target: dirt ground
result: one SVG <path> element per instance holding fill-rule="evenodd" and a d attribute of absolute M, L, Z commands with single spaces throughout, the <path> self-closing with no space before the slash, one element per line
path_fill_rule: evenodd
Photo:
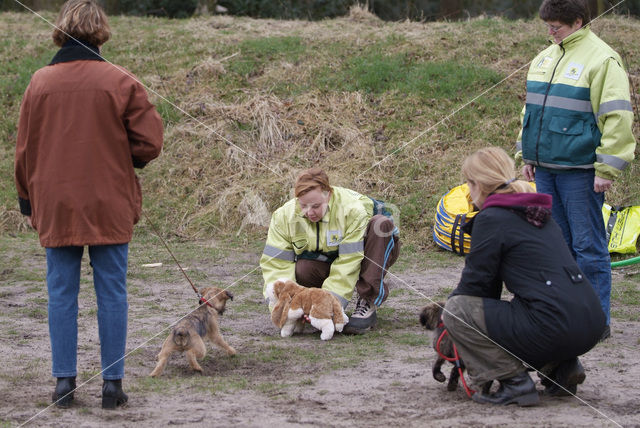
<path fill-rule="evenodd" d="M 420 329 L 417 316 L 420 308 L 430 300 L 426 297 L 446 295 L 446 288 L 455 286 L 463 262 L 459 257 L 446 268 L 408 269 L 393 274 L 391 296 L 380 313 L 379 327 L 369 338 L 337 334 L 331 341 L 321 341 L 316 331 L 283 339 L 268 318 L 266 307 L 262 304 L 256 254 L 245 254 L 223 263 L 192 265 L 190 269 L 231 288 L 236 296 L 221 321 L 224 337 L 239 353 L 232 359 L 211 346 L 202 364 L 205 375 L 192 374 L 183 356 L 173 356 L 160 380 L 147 378 L 170 324 L 195 306 L 192 290 L 176 275 L 176 283 L 167 282 L 166 277 L 145 274 L 134 255 L 130 261 L 130 313 L 125 388 L 131 398 L 127 407 L 112 412 L 100 409 L 99 347 L 95 317 L 95 302 L 88 269 L 84 271 L 80 302 L 78 376 L 79 386 L 74 407 L 64 410 L 49 406 L 54 383 L 51 376 L 44 279 L 44 255 L 33 246 L 23 258 L 0 272 L 0 426 L 92 427 L 227 426 L 257 427 L 332 426 L 443 426 L 537 426 L 552 427 L 575 426 L 640 426 L 640 369 L 638 353 L 640 323 L 613 319 L 612 337 L 581 358 L 588 374 L 585 383 L 578 388 L 578 397 L 543 398 L 536 408 L 482 406 L 469 400 L 461 387 L 452 393 L 431 377 L 430 366 L 435 357 L 428 335 Z M 27 258 L 34 274 L 15 280 L 19 267 Z"/>

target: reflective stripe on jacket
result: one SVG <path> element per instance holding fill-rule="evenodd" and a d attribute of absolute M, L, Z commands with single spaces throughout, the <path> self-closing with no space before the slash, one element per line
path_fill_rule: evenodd
<path fill-rule="evenodd" d="M 292 199 L 276 210 L 272 216 L 266 243 L 260 263 L 265 283 L 264 292 L 267 284 L 281 278 L 295 279 L 295 261 L 299 258 L 311 258 L 331 263 L 330 275 L 324 282 L 322 287 L 348 302 L 350 300 L 360 273 L 360 267 L 364 254 L 364 234 L 369 221 L 373 215 L 373 200 L 350 189 L 334 186 L 329 200 L 327 213 L 318 223 L 312 222 L 302 215 L 297 199 Z"/>
<path fill-rule="evenodd" d="M 570 35 L 559 44 L 554 44 L 543 51 L 532 61 L 527 78 L 527 89 L 526 104 L 522 112 L 522 128 L 517 144 L 518 155 L 527 163 L 556 170 L 587 169 L 595 168 L 598 176 L 611 180 L 617 178 L 634 156 L 635 140 L 631 130 L 634 117 L 630 101 L 629 84 L 620 56 L 592 32 L 587 26 Z"/>

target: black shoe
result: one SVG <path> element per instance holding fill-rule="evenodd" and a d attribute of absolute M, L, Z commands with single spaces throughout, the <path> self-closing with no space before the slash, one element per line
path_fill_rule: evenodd
<path fill-rule="evenodd" d="M 74 392 L 76 388 L 76 377 L 59 377 L 57 381 L 55 389 L 52 395 L 52 402 L 56 404 L 57 407 L 64 408 L 69 408 L 74 398 Z"/>
<path fill-rule="evenodd" d="M 360 297 L 358 297 L 355 309 L 349 318 L 349 322 L 344 326 L 343 333 L 350 334 L 363 334 L 375 327 L 377 322 L 376 307 L 366 300 Z"/>
<path fill-rule="evenodd" d="M 567 386 L 563 388 L 555 384 L 550 384 L 552 385 L 546 387 L 543 392 L 543 395 L 547 396 L 556 397 L 571 396 L 577 393 L 577 384 Z"/>
<path fill-rule="evenodd" d="M 599 342 L 601 342 L 609 338 L 610 338 L 611 334 L 610 325 L 606 325 L 604 330 L 599 340 Z"/>
<path fill-rule="evenodd" d="M 586 376 L 584 369 L 579 359 L 576 357 L 562 362 L 557 368 L 556 373 L 557 382 L 564 386 L 570 386 L 584 383 Z"/>
<path fill-rule="evenodd" d="M 494 393 L 488 394 L 476 392 L 471 398 L 476 402 L 486 404 L 506 405 L 516 403 L 521 406 L 532 406 L 538 404 L 539 398 L 534 382 L 530 377 L 527 372 L 523 372 L 509 379 L 500 380 L 500 388 Z"/>
<path fill-rule="evenodd" d="M 102 409 L 114 409 L 118 406 L 124 405 L 128 400 L 128 396 L 123 392 L 122 387 L 122 379 L 116 380 L 104 380 L 102 391 Z"/>
<path fill-rule="evenodd" d="M 575 395 L 577 391 L 577 385 L 583 383 L 586 377 L 584 369 L 578 358 L 577 357 L 561 362 L 553 372 L 551 377 L 555 383 L 549 382 L 544 391 L 544 395 L 555 396 L 564 396 Z"/>

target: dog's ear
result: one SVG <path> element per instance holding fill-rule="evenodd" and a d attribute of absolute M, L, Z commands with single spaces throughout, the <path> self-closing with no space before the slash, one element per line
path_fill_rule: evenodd
<path fill-rule="evenodd" d="M 230 291 L 226 290 L 225 289 L 226 296 L 227 294 L 228 299 L 233 300 L 234 296 Z"/>
<path fill-rule="evenodd" d="M 439 324 L 444 305 L 444 303 L 440 302 L 437 303 L 433 302 L 422 308 L 419 318 L 421 324 L 428 330 L 435 330 Z"/>
<path fill-rule="evenodd" d="M 271 318 L 274 325 L 281 329 L 284 325 L 286 321 L 290 305 L 291 299 L 290 297 L 286 298 L 279 299 L 277 304 L 275 305 L 271 314 Z"/>
<path fill-rule="evenodd" d="M 279 299 L 282 292 L 285 288 L 286 286 L 286 282 L 279 280 L 273 284 L 273 291 L 276 298 Z"/>

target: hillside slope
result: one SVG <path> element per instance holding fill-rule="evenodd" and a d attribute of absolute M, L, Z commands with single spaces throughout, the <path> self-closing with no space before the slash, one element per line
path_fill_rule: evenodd
<path fill-rule="evenodd" d="M 436 203 L 445 191 L 461 182 L 459 168 L 463 157 L 481 146 L 495 144 L 513 153 L 525 91 L 524 83 L 528 61 L 547 44 L 543 22 L 477 18 L 466 22 L 383 22 L 363 10 L 354 9 L 349 17 L 318 22 L 261 20 L 221 16 L 183 20 L 150 18 L 112 17 L 113 37 L 103 48 L 104 57 L 129 69 L 146 84 L 165 121 L 166 136 L 164 154 L 140 173 L 143 180 L 146 213 L 167 234 L 196 239 L 239 232 L 263 237 L 271 211 L 288 198 L 293 179 L 300 169 L 318 165 L 328 170 L 333 182 L 394 203 L 399 208 L 401 227 L 407 243 L 419 247 L 432 246 L 430 234 Z M 33 71 L 47 63 L 56 50 L 50 38 L 51 27 L 35 15 L 6 13 L 0 15 L 0 29 L 5 36 L 0 44 L 2 120 L 1 128 L 0 230 L 5 233 L 24 227 L 17 205 L 12 177 L 15 131 L 21 97 Z M 592 25 L 595 32 L 622 54 L 627 63 L 636 92 L 640 84 L 640 47 L 631 35 L 640 33 L 640 21 L 617 17 L 600 19 Z M 639 169 L 635 161 L 607 197 L 612 204 L 640 204 Z"/>

